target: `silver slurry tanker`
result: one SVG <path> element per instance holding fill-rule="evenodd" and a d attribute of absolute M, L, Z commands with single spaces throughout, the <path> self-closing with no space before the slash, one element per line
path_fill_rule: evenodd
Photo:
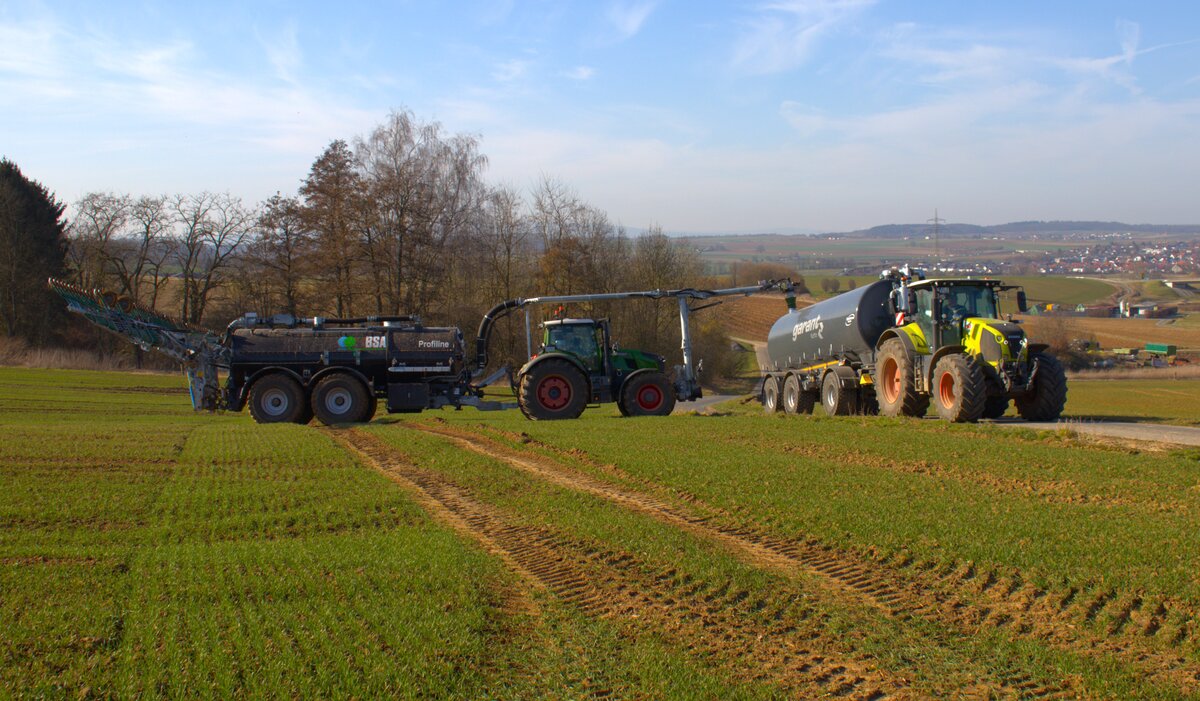
<path fill-rule="evenodd" d="M 819 399 L 829 414 L 872 413 L 876 411 L 871 375 L 874 365 L 876 344 L 882 334 L 895 325 L 897 300 L 905 298 L 902 288 L 913 277 L 921 277 L 921 272 L 905 268 L 884 270 L 877 281 L 802 309 L 791 309 L 773 325 L 768 337 L 768 355 L 771 367 L 765 369 L 761 398 L 768 412 L 783 409 L 789 413 L 810 413 Z"/>
<path fill-rule="evenodd" d="M 894 285 L 890 280 L 880 280 L 805 308 L 790 311 L 774 323 L 768 337 L 768 354 L 774 370 L 795 369 L 853 356 L 865 360 L 872 353 L 875 343 L 883 332 L 894 324 L 894 315 L 889 313 L 887 303 Z"/>
<path fill-rule="evenodd" d="M 1024 291 L 995 279 L 955 278 L 925 279 L 923 272 L 906 267 L 884 271 L 877 282 L 798 311 L 789 311 L 773 327 L 768 338 L 769 367 L 765 369 L 761 397 L 767 412 L 809 413 L 819 399 L 827 414 L 880 413 L 889 416 L 924 416 L 932 402 L 940 417 L 955 423 L 1000 418 L 1014 402 L 1019 416 L 1031 421 L 1057 420 L 1066 406 L 1067 382 L 1063 368 L 1044 343 L 1032 343 L 1017 322 L 1001 320 L 1000 304 L 1002 292 L 1016 289 L 1018 310 L 1026 311 Z"/>

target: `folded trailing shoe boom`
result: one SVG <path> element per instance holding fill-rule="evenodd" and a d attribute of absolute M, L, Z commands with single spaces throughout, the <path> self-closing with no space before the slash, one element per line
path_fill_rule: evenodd
<path fill-rule="evenodd" d="M 195 409 L 248 408 L 257 422 L 307 422 L 314 417 L 327 424 L 369 421 L 383 398 L 390 413 L 406 413 L 444 407 L 474 406 L 482 410 L 520 407 L 527 417 L 537 419 L 576 418 L 587 404 L 614 401 L 625 415 L 668 414 L 676 401 L 700 398 L 699 363 L 693 363 L 689 315 L 712 304 L 692 308 L 688 301 L 782 289 L 791 292 L 791 284 L 766 281 L 756 286 L 714 290 L 681 289 L 517 299 L 499 304 L 482 319 L 472 357 L 465 348 L 462 331 L 454 327 L 426 327 L 414 316 L 374 316 L 343 319 L 278 315 L 264 319 L 250 313 L 232 322 L 222 336 L 188 327 L 107 293 L 88 291 L 52 279 L 49 286 L 66 299 L 70 310 L 144 348 L 158 350 L 180 362 L 188 374 Z M 684 364 L 676 366 L 674 383 L 669 380 L 662 356 L 612 347 L 607 320 L 571 319 L 545 322 L 542 346 L 516 374 L 517 404 L 484 400 L 484 388 L 512 373 L 503 367 L 485 378 L 488 342 L 495 320 L 515 310 L 525 308 L 527 337 L 530 346 L 528 306 L 629 299 L 679 299 Z M 219 386 L 219 368 L 227 373 L 225 388 Z"/>
<path fill-rule="evenodd" d="M 924 279 L 922 272 L 906 267 L 884 271 L 879 281 L 782 316 L 771 329 L 768 340 L 769 367 L 764 374 L 761 396 L 767 412 L 810 413 L 819 402 L 828 414 L 879 413 L 889 416 L 924 416 L 932 402 L 941 418 L 958 423 L 1003 416 L 1013 401 L 1021 417 L 1035 421 L 1057 420 L 1065 406 L 1067 388 L 1064 370 L 1044 344 L 1031 343 L 1018 322 L 1000 320 L 1000 292 L 1019 288 L 995 280 L 963 278 Z M 1020 311 L 1025 311 L 1024 292 L 1016 295 Z"/>
<path fill-rule="evenodd" d="M 198 329 L 138 305 L 129 298 L 110 292 L 86 289 L 51 278 L 48 285 L 67 302 L 68 310 L 82 315 L 94 324 L 123 337 L 143 349 L 158 351 L 181 363 L 187 376 L 192 404 L 195 409 L 214 410 L 223 404 L 219 379 L 218 368 L 228 368 L 230 361 L 230 349 L 213 333 Z"/>

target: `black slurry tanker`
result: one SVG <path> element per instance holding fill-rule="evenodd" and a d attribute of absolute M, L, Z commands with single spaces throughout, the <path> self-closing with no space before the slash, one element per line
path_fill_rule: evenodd
<path fill-rule="evenodd" d="M 983 418 L 1000 418 L 1013 400 L 1021 417 L 1035 421 L 1057 420 L 1065 406 L 1067 387 L 1063 367 L 1042 343 L 1030 343 L 1019 323 L 1000 320 L 1000 292 L 1017 289 L 1019 311 L 1026 311 L 1025 292 L 995 280 L 962 278 L 924 279 L 922 272 L 905 268 L 883 271 L 880 280 L 800 310 L 791 310 L 773 325 L 768 340 L 770 367 L 766 368 L 760 395 L 766 412 L 811 413 L 818 400 L 829 415 L 882 413 L 887 416 L 924 416 L 931 401 L 940 417 L 953 422 L 973 422 Z"/>

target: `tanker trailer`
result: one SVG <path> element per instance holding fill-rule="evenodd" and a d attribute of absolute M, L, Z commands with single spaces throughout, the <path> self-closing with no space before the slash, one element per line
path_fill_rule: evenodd
<path fill-rule="evenodd" d="M 819 398 L 828 414 L 879 413 L 889 416 L 924 416 L 932 402 L 940 418 L 955 422 L 974 422 L 982 418 L 1000 418 L 1014 401 L 1019 416 L 1032 421 L 1055 421 L 1064 410 L 1068 388 L 1063 367 L 1042 343 L 1031 343 L 1018 322 L 1000 320 L 1000 292 L 1016 289 L 1019 311 L 1026 311 L 1024 291 L 996 280 L 963 278 L 929 279 L 907 268 L 885 271 L 876 283 L 786 315 L 774 324 L 767 343 L 771 364 L 763 380 L 762 397 L 767 412 L 809 413 Z"/>
<path fill-rule="evenodd" d="M 829 415 L 876 412 L 871 376 L 876 340 L 895 323 L 887 305 L 897 281 L 888 277 L 805 308 L 789 311 L 772 326 L 768 338 L 768 354 L 771 364 L 763 380 L 762 397 L 766 411 L 776 411 L 781 407 L 789 414 L 810 413 L 819 400 Z"/>

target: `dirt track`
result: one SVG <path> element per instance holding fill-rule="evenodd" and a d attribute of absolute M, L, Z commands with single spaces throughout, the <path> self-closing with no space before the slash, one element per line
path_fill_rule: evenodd
<path fill-rule="evenodd" d="M 1200 446 L 1200 428 L 1160 424 L 1111 421 L 1081 422 L 1068 419 L 1055 422 L 1029 422 L 1014 418 L 996 421 L 996 425 L 1039 430 L 1057 430 L 1066 429 L 1083 434 L 1138 441 Z"/>

